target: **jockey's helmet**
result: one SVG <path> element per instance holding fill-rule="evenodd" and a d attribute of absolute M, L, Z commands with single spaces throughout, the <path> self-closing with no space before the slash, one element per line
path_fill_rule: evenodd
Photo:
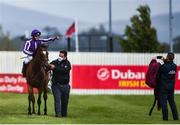
<path fill-rule="evenodd" d="M 31 32 L 31 36 L 33 37 L 37 35 L 41 35 L 41 32 L 39 30 L 35 29 Z"/>

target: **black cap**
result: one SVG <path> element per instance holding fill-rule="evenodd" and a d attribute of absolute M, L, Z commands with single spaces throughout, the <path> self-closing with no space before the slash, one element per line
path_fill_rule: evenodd
<path fill-rule="evenodd" d="M 174 53 L 172 52 L 168 52 L 167 56 L 169 60 L 172 60 L 170 61 L 174 60 Z"/>
<path fill-rule="evenodd" d="M 67 51 L 65 50 L 61 50 L 60 53 L 63 53 L 66 58 L 67 56 Z"/>
<path fill-rule="evenodd" d="M 172 52 L 168 52 L 168 55 L 174 55 L 174 53 Z"/>

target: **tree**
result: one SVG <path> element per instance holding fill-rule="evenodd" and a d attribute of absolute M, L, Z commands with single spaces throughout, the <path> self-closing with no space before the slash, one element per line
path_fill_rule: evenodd
<path fill-rule="evenodd" d="M 2 26 L 0 26 L 0 51 L 9 51 L 16 50 L 16 49 L 15 45 L 14 45 L 12 40 L 10 39 L 8 35 L 4 34 Z"/>
<path fill-rule="evenodd" d="M 164 46 L 160 44 L 160 43 L 157 39 L 156 29 L 155 28 L 151 26 L 150 11 L 150 7 L 149 9 L 148 5 L 143 5 L 145 6 L 140 6 L 137 10 L 139 13 L 139 15 L 134 15 L 131 19 L 131 26 L 126 26 L 124 37 L 119 38 L 119 41 L 122 48 L 124 52 L 163 52 L 164 50 Z"/>
<path fill-rule="evenodd" d="M 0 38 L 3 38 L 4 37 L 4 33 L 1 25 L 0 26 Z"/>
<path fill-rule="evenodd" d="M 12 41 L 10 40 L 8 36 L 5 36 L 2 40 L 1 38 L 0 47 L 0 51 L 12 51 L 16 50 L 16 48 Z"/>

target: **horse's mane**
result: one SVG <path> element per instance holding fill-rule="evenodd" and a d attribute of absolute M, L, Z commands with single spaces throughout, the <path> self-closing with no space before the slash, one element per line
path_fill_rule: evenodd
<path fill-rule="evenodd" d="M 38 46 L 38 47 L 34 53 L 33 56 L 33 58 L 41 58 L 42 60 L 46 60 L 42 58 L 44 57 L 45 58 L 49 58 L 44 56 L 43 51 L 46 51 L 48 55 L 47 49 L 48 48 L 46 48 L 42 46 Z"/>
<path fill-rule="evenodd" d="M 34 58 L 41 50 L 42 52 L 42 46 L 38 46 L 33 55 Z"/>

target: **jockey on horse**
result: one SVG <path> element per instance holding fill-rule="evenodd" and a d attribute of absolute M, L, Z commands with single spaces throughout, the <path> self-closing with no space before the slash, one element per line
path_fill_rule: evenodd
<path fill-rule="evenodd" d="M 24 47 L 23 51 L 24 53 L 27 57 L 24 59 L 23 64 L 22 73 L 25 78 L 26 76 L 26 72 L 27 66 L 32 59 L 33 59 L 33 55 L 37 48 L 42 45 L 47 46 L 54 41 L 59 39 L 59 36 L 49 37 L 51 38 L 45 39 L 40 39 L 41 32 L 39 30 L 35 29 L 31 32 L 32 39 L 31 37 L 31 39 L 26 41 Z"/>

